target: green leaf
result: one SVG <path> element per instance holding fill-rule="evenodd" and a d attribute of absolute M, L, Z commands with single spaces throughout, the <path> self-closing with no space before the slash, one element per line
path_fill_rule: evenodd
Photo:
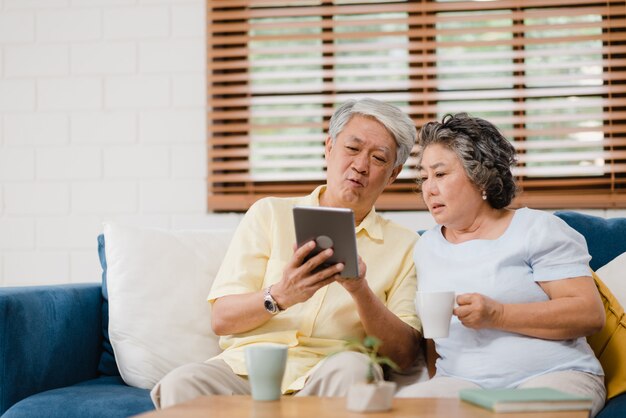
<path fill-rule="evenodd" d="M 346 349 L 363 353 L 369 357 L 370 364 L 368 368 L 368 372 L 366 378 L 368 383 L 372 383 L 377 380 L 374 378 L 373 368 L 375 364 L 388 366 L 395 370 L 399 370 L 397 364 L 387 357 L 378 355 L 378 351 L 382 343 L 378 338 L 371 336 L 367 336 L 362 340 L 352 338 L 346 341 L 345 346 Z"/>
<path fill-rule="evenodd" d="M 381 341 L 377 338 L 372 336 L 366 336 L 363 341 L 363 344 L 366 348 L 377 351 L 377 348 L 381 345 Z"/>

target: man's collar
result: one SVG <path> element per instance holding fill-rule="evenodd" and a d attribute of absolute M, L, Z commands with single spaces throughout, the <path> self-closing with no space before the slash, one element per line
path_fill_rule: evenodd
<path fill-rule="evenodd" d="M 373 239 L 382 240 L 384 236 L 383 234 L 382 219 L 376 212 L 375 208 L 373 206 L 370 211 L 366 216 L 356 228 L 357 235 L 361 229 L 365 230 L 368 235 Z"/>
<path fill-rule="evenodd" d="M 313 206 L 320 206 L 320 195 L 325 191 L 327 186 L 325 185 L 321 185 L 317 187 L 316 187 L 313 192 L 309 195 L 307 196 L 308 200 L 307 204 Z"/>
<path fill-rule="evenodd" d="M 355 232 L 358 234 L 360 230 L 365 230 L 370 237 L 374 239 L 382 240 L 384 235 L 383 234 L 382 218 L 377 214 L 375 209 L 373 206 L 370 211 L 356 228 Z M 308 196 L 310 200 L 307 204 L 319 206 L 319 197 L 326 189 L 326 185 L 319 186 Z"/>

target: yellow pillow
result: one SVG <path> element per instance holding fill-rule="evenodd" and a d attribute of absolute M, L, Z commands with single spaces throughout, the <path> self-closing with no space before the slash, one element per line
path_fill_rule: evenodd
<path fill-rule="evenodd" d="M 626 391 L 626 319 L 623 308 L 609 289 L 593 271 L 592 274 L 604 305 L 606 317 L 606 322 L 604 328 L 599 332 L 591 336 L 587 337 L 587 340 L 604 369 L 607 392 L 607 398 L 610 399 Z"/>

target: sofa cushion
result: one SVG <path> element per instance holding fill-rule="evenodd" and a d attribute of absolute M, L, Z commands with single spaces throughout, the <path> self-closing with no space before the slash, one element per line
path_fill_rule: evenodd
<path fill-rule="evenodd" d="M 626 306 L 626 252 L 625 252 L 597 270 L 597 274 L 601 277 L 604 283 L 606 284 L 613 294 L 620 302 L 622 306 Z"/>
<path fill-rule="evenodd" d="M 586 240 L 589 252 L 592 257 L 590 266 L 595 272 L 615 258 L 626 252 L 626 218 L 603 218 L 572 211 L 558 211 L 554 214 L 561 218 L 572 227 L 584 236 Z"/>
<path fill-rule="evenodd" d="M 21 401 L 14 405 L 4 414 L 3 418 L 45 417 L 50 418 L 107 418 L 126 417 L 154 409 L 148 390 L 142 389 L 127 387 L 119 376 L 105 376 L 72 386 L 51 390 L 34 395 Z"/>
<path fill-rule="evenodd" d="M 606 321 L 605 325 L 601 331 L 587 338 L 587 340 L 602 365 L 605 375 L 605 383 L 607 390 L 607 398 L 612 398 L 622 393 L 626 392 L 626 319 L 624 315 L 624 310 L 619 302 L 599 277 L 596 273 L 592 273 L 594 279 L 605 308 Z"/>
<path fill-rule="evenodd" d="M 128 385 L 150 389 L 167 373 L 180 365 L 207 360 L 219 353 L 218 338 L 211 330 L 210 307 L 207 298 L 214 277 L 218 270 L 232 236 L 232 231 L 173 231 L 128 227 L 108 222 L 104 227 L 107 274 L 107 287 L 109 303 L 109 335 L 121 376 Z"/>

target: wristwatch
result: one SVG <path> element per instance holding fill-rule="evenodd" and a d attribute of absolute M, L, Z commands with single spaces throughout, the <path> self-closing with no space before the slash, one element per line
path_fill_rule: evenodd
<path fill-rule="evenodd" d="M 270 284 L 264 291 L 264 306 L 267 311 L 273 315 L 275 315 L 281 310 L 279 306 L 275 300 L 272 296 L 270 292 L 272 286 Z"/>

